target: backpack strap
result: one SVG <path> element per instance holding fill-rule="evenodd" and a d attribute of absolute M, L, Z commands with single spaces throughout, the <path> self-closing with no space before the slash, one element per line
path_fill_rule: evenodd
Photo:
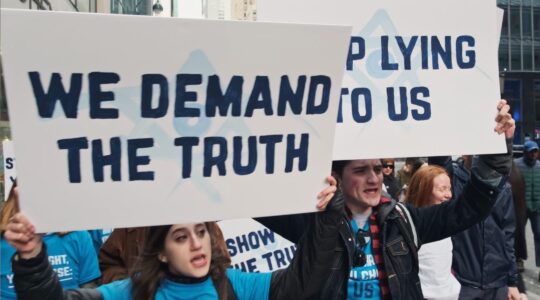
<path fill-rule="evenodd" d="M 380 228 L 382 226 L 386 219 L 390 214 L 395 213 L 397 221 L 398 226 L 400 227 L 400 231 L 403 232 L 404 237 L 406 241 L 413 249 L 415 257 L 417 257 L 417 251 L 421 245 L 420 244 L 417 235 L 416 229 L 410 213 L 404 204 L 398 202 L 392 199 L 391 202 L 383 204 L 379 207 L 377 211 L 378 215 L 378 221 Z"/>
<path fill-rule="evenodd" d="M 392 211 L 395 207 L 397 202 L 396 201 L 392 199 L 390 202 L 381 204 L 377 210 L 379 227 L 382 228 L 382 225 L 388 216 Z"/>
<path fill-rule="evenodd" d="M 237 297 L 235 293 L 234 289 L 231 282 L 229 278 L 227 276 L 227 300 L 237 300 Z"/>
<path fill-rule="evenodd" d="M 398 202 L 396 205 L 396 209 L 399 211 L 408 227 L 409 227 L 409 232 L 412 233 L 412 239 L 417 249 L 419 249 L 420 245 L 419 243 L 415 225 L 413 221 L 409 211 L 404 204 Z"/>

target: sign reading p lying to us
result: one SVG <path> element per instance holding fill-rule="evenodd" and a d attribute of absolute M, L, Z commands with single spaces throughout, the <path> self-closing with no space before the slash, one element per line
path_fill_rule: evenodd
<path fill-rule="evenodd" d="M 496 0 L 474 1 L 387 0 L 383 1 L 327 0 L 257 0 L 257 15 L 259 20 L 270 21 L 305 22 L 323 24 L 345 24 L 353 26 L 341 93 L 334 146 L 334 160 L 348 159 L 496 153 L 506 151 L 503 137 L 493 132 L 496 106 L 500 96 L 497 52 L 502 19 L 498 14 Z"/>
<path fill-rule="evenodd" d="M 51 231 L 106 227 L 127 227 L 312 211 L 329 169 L 340 90 L 350 31 L 348 26 L 297 25 L 196 20 L 2 10 L 2 48 L 7 93 L 16 149 L 22 209 L 30 216 L 40 231 Z M 295 186 L 286 197 L 278 191 L 291 184 Z"/>

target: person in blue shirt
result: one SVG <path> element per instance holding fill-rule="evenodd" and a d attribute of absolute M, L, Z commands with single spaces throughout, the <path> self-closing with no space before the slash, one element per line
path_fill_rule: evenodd
<path fill-rule="evenodd" d="M 14 283 L 19 299 L 38 299 L 42 300 L 55 299 L 133 299 L 138 300 L 157 299 L 310 299 L 317 298 L 329 272 L 334 266 L 332 262 L 336 255 L 334 250 L 338 243 L 338 226 L 344 214 L 344 200 L 341 192 L 336 193 L 336 180 L 332 177 L 328 177 L 329 186 L 320 193 L 317 208 L 326 210 L 314 218 L 304 236 L 299 242 L 295 257 L 288 268 L 271 273 L 247 273 L 234 269 L 230 269 L 230 259 L 222 233 L 215 222 L 179 224 L 151 227 L 146 244 L 138 265 L 129 279 L 114 282 L 92 289 L 62 290 L 46 258 L 47 246 L 35 232 L 35 228 L 25 216 L 19 213 L 12 218 L 6 230 L 6 239 L 18 250 L 12 259 L 14 274 Z"/>
<path fill-rule="evenodd" d="M 112 233 L 113 229 L 96 229 L 94 230 L 88 230 L 89 235 L 90 234 L 96 253 L 96 255 L 99 255 L 100 250 L 102 246 Z"/>
<path fill-rule="evenodd" d="M 97 259 L 90 236 L 87 231 L 74 231 L 76 232 L 58 233 L 51 233 L 43 236 L 43 243 L 46 244 L 48 251 L 47 259 L 52 268 L 64 289 L 72 289 L 82 287 L 95 287 L 95 282 L 101 275 Z M 9 219 L 19 211 L 18 202 L 13 193 L 11 193 L 0 212 L 0 225 L 2 234 L 0 237 L 0 251 L 1 255 L 0 276 L 0 298 L 4 300 L 16 300 L 17 296 L 14 288 L 11 262 L 11 258 L 17 250 L 9 244 L 4 237 L 4 232 Z"/>

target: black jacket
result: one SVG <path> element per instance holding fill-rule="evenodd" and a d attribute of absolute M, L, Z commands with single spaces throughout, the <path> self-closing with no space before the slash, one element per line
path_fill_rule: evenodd
<path fill-rule="evenodd" d="M 399 181 L 392 175 L 384 175 L 383 178 L 383 183 L 385 186 L 388 193 L 392 198 L 397 200 L 399 198 L 399 194 L 401 190 L 401 188 L 399 185 Z"/>
<path fill-rule="evenodd" d="M 483 221 L 452 237 L 453 245 L 453 267 L 456 277 L 462 285 L 484 289 L 498 288 L 506 286 L 516 286 L 518 273 L 515 260 L 514 249 L 515 218 L 511 186 L 507 183 L 503 187 L 489 216 Z M 468 170 L 462 165 L 457 163 L 451 164 L 452 168 L 452 184 L 453 196 L 461 195 L 464 185 L 470 176 Z"/>
<path fill-rule="evenodd" d="M 406 205 L 413 222 L 418 242 L 418 246 L 413 242 L 414 234 L 408 226 L 402 226 L 403 214 L 396 210 L 394 201 L 378 207 L 380 238 L 385 271 L 389 286 L 392 299 L 397 300 L 423 299 L 418 272 L 417 250 L 419 245 L 439 240 L 453 235 L 469 227 L 483 219 L 488 215 L 500 191 L 472 175 L 470 183 L 465 186 L 464 191 L 456 201 L 449 201 L 439 205 L 422 208 L 417 208 Z M 335 249 L 335 255 L 333 259 L 334 270 L 326 276 L 327 280 L 321 292 L 321 299 L 346 299 L 349 274 L 352 267 L 354 248 L 354 236 L 350 227 L 348 218 L 344 217 L 339 228 L 340 242 Z M 262 218 L 256 219 L 272 230 L 293 242 L 298 241 L 298 237 L 302 235 L 306 222 L 314 215 L 305 214 Z M 385 214 L 379 212 L 388 210 L 387 205 L 390 205 L 389 213 Z"/>
<path fill-rule="evenodd" d="M 339 243 L 338 234 L 344 213 L 342 193 L 338 192 L 325 212 L 313 214 L 305 234 L 300 240 L 296 250 L 296 255 L 288 268 L 274 272 L 271 279 L 269 299 L 321 299 L 321 288 L 327 280 L 327 274 L 333 272 L 333 260 L 337 258 L 334 250 Z M 56 275 L 46 258 L 45 244 L 42 252 L 35 258 L 28 260 L 19 259 L 14 255 L 12 262 L 15 289 L 19 300 L 102 300 L 103 298 L 100 292 L 94 289 L 77 289 L 64 291 L 61 286 Z M 346 254 L 342 252 L 342 257 Z"/>

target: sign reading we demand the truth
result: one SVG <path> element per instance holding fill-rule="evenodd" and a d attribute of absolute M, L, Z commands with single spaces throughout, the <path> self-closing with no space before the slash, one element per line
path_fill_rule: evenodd
<path fill-rule="evenodd" d="M 96 228 L 127 227 L 314 211 L 317 193 L 326 186 L 324 179 L 329 171 L 340 86 L 351 27 L 339 26 L 251 23 L 123 16 L 1 10 L 1 45 L 7 95 L 18 163 L 17 167 L 22 209 L 41 232 Z"/>
<path fill-rule="evenodd" d="M 321 24 L 343 24 L 353 26 L 341 94 L 334 148 L 334 160 L 345 159 L 493 153 L 505 151 L 504 138 L 493 133 L 496 104 L 499 98 L 499 78 L 497 52 L 502 18 L 498 19 L 496 0 L 470 1 L 391 0 L 385 1 L 327 0 L 258 0 L 257 5 L 258 20 L 266 21 L 305 22 Z"/>

